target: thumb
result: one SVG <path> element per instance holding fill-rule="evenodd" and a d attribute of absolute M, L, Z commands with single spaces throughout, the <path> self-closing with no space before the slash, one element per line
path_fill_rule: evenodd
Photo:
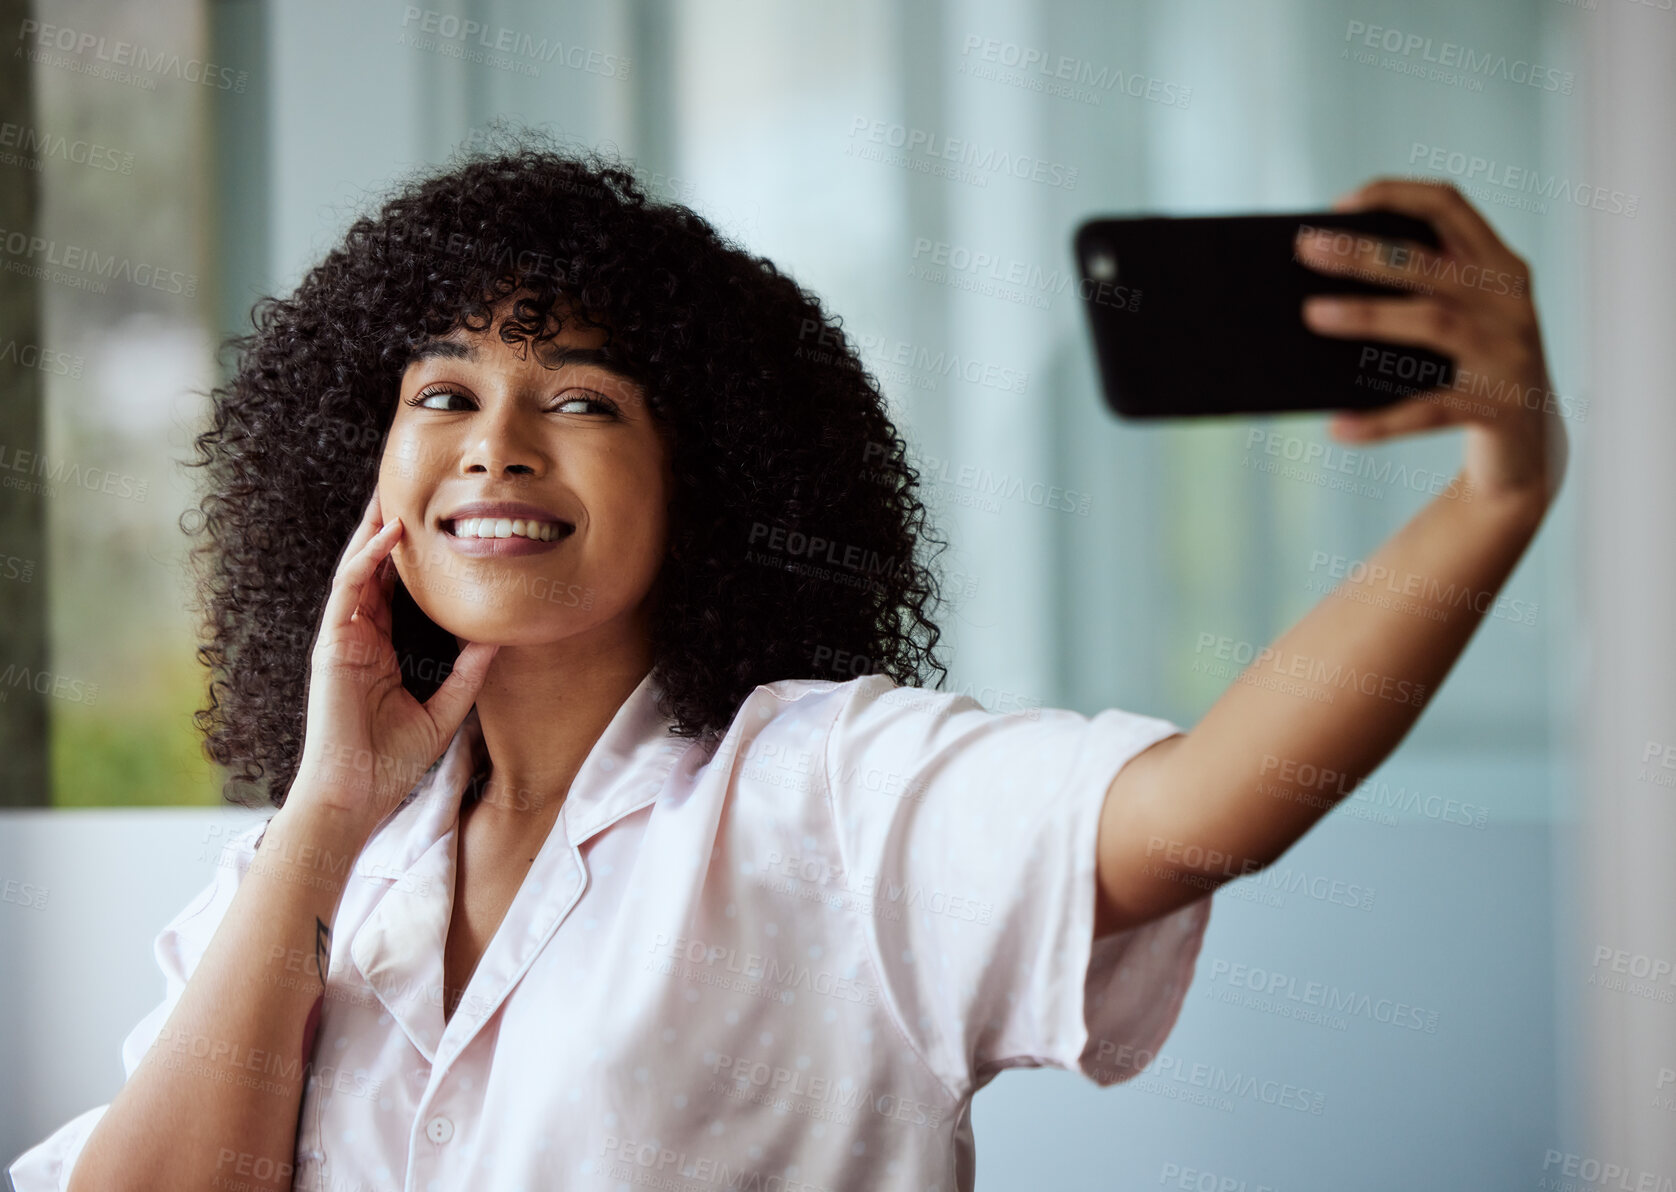
<path fill-rule="evenodd" d="M 449 675 L 424 706 L 444 741 L 450 737 L 467 715 L 486 677 L 491 661 L 500 648 L 498 644 L 472 642 L 460 651 Z"/>

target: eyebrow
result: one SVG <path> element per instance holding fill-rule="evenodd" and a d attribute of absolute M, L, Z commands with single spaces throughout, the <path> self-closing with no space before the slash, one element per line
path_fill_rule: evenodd
<path fill-rule="evenodd" d="M 554 348 L 549 344 L 542 349 L 543 363 L 554 369 L 570 366 L 596 366 L 627 382 L 636 383 L 637 377 L 620 352 L 608 348 L 591 348 L 570 346 Z M 428 359 L 462 359 L 476 362 L 482 357 L 476 346 L 456 340 L 433 338 L 421 342 L 410 351 L 407 361 L 408 367 Z"/>

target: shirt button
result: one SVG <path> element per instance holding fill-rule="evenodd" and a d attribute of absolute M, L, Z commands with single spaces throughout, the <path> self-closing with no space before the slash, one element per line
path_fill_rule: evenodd
<path fill-rule="evenodd" d="M 427 1136 L 434 1142 L 439 1144 L 448 1142 L 453 1137 L 454 1129 L 450 1120 L 442 1116 L 431 1118 L 426 1127 Z"/>

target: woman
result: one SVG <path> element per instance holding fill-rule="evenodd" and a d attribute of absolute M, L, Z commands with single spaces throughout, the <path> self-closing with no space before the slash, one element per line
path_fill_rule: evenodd
<path fill-rule="evenodd" d="M 1244 675 L 1193 730 L 1123 711 L 991 713 L 967 697 L 915 687 L 933 658 L 935 580 L 917 553 L 926 527 L 902 443 L 844 335 L 811 295 L 680 207 L 654 205 L 611 163 L 527 149 L 474 159 L 412 185 L 354 227 L 290 300 L 267 302 L 199 448 L 213 482 L 202 507 L 214 686 L 201 720 L 212 756 L 280 811 L 228 846 L 218 878 L 159 938 L 169 995 L 124 1044 L 128 1081 L 112 1102 L 69 1123 L 13 1166 L 17 1187 L 126 1188 L 972 1187 L 971 1095 L 1004 1067 L 1057 1065 L 1109 1086 L 1145 1068 L 1177 1019 L 1218 883 L 1272 862 L 1332 804 L 1287 773 L 1366 774 L 1396 746 L 1424 701 L 1386 699 L 1385 687 L 1433 691 L 1471 635 L 1478 614 L 1457 605 L 1433 620 L 1358 599 L 1349 580 L 1264 654 L 1288 662 L 1287 684 Z M 1376 246 L 1299 248 L 1316 267 L 1392 277 L 1425 293 L 1310 310 L 1317 330 L 1431 346 L 1511 385 L 1470 413 L 1424 395 L 1337 424 L 1339 436 L 1364 440 L 1471 420 L 1462 474 L 1370 560 L 1370 568 L 1494 592 L 1539 526 L 1563 467 L 1563 431 L 1519 396 L 1547 380 L 1524 268 L 1452 189 L 1387 181 L 1342 205 L 1403 209 L 1435 223 L 1444 251 L 1396 260 Z M 1439 261 L 1519 276 L 1517 294 L 1466 285 Z M 1296 695 L 1310 682 L 1337 689 L 1329 702 Z"/>

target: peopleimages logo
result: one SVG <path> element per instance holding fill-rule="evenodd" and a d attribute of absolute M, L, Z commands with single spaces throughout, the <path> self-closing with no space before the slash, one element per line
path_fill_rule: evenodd
<path fill-rule="evenodd" d="M 1108 281 L 1087 278 L 1074 271 L 972 249 L 964 245 L 916 236 L 911 257 L 915 265 L 909 276 L 943 282 L 951 272 L 1003 286 L 1018 287 L 1028 304 L 1045 309 L 1050 299 L 1073 287 L 1080 298 L 1087 302 L 1132 312 L 1138 310 L 1143 291 Z M 938 267 L 935 273 L 928 271 L 927 266 Z"/>
<path fill-rule="evenodd" d="M 116 150 L 96 142 L 69 138 L 24 124 L 0 122 L 0 150 L 13 150 L 17 152 L 0 152 L 0 164 L 24 165 L 28 168 L 38 168 L 42 161 L 54 159 L 103 171 L 132 175 L 135 155 L 131 152 Z"/>
<path fill-rule="evenodd" d="M 1542 173 L 1525 166 L 1515 166 L 1493 159 L 1412 141 L 1409 152 L 1409 165 L 1423 161 L 1426 170 L 1449 175 L 1465 182 L 1477 182 L 1507 190 L 1632 218 L 1638 213 L 1640 198 L 1638 194 L 1574 182 L 1568 178 Z"/>
<path fill-rule="evenodd" d="M 1242 679 L 1264 669 L 1285 677 L 1356 692 L 1418 707 L 1425 703 L 1427 685 L 1346 664 L 1339 658 L 1318 657 L 1204 631 L 1198 634 L 1194 653 L 1202 657 L 1206 654 L 1245 669 L 1241 673 Z"/>
<path fill-rule="evenodd" d="M 918 157 L 952 163 L 970 170 L 969 175 L 953 175 L 956 179 L 984 184 L 989 176 L 999 174 L 1069 190 L 1077 186 L 1079 167 L 1045 160 L 1027 153 L 1015 152 L 921 128 L 857 116 L 852 119 L 849 135 L 852 141 L 845 153 L 863 156 L 858 140 L 891 149 L 900 150 L 910 158 Z M 883 158 L 894 165 L 906 163 Z"/>
<path fill-rule="evenodd" d="M 0 345 L 0 363 L 6 363 L 59 376 L 81 377 L 86 361 L 79 355 L 72 355 L 12 339 Z"/>
<path fill-rule="evenodd" d="M 249 72 L 120 40 L 111 41 L 101 35 L 25 18 L 20 22 L 17 40 L 32 48 L 27 51 L 30 61 L 46 65 L 66 67 L 88 75 L 155 89 L 155 77 L 170 77 L 222 90 L 243 92 L 248 84 Z M 70 58 L 53 57 L 53 50 Z"/>
<path fill-rule="evenodd" d="M 1286 461 L 1320 469 L 1323 473 L 1340 473 L 1380 485 L 1394 485 L 1435 496 L 1444 495 L 1452 499 L 1471 499 L 1475 491 L 1471 483 L 1455 475 L 1407 466 L 1389 458 L 1381 458 L 1368 451 L 1349 450 L 1336 445 L 1289 435 L 1281 431 L 1252 428 L 1246 434 L 1245 444 L 1248 453 L 1259 447 L 1263 453 Z M 1249 454 L 1244 458 L 1249 462 L 1254 457 Z"/>
<path fill-rule="evenodd" d="M 1481 52 L 1471 47 L 1393 28 L 1350 20 L 1343 40 L 1352 45 L 1458 72 L 1466 76 L 1496 79 L 1545 91 L 1571 95 L 1575 82 L 1573 73 L 1492 52 Z"/>
<path fill-rule="evenodd" d="M 114 255 L 105 255 L 81 245 L 64 243 L 15 229 L 0 228 L 0 254 L 8 258 L 0 267 L 29 276 L 51 273 L 53 280 L 78 274 L 110 281 L 125 281 L 135 285 L 189 298 L 197 296 L 197 276 Z"/>
<path fill-rule="evenodd" d="M 1330 1014 L 1361 1018 L 1407 1030 L 1436 1034 L 1439 1012 L 1386 997 L 1377 998 L 1365 991 L 1345 990 L 1334 984 L 1312 980 L 1299 980 L 1295 975 L 1217 958 L 1212 961 L 1209 972 L 1210 980 L 1268 998 L 1322 1010 Z"/>
<path fill-rule="evenodd" d="M 533 73 L 534 64 L 556 62 L 570 69 L 620 80 L 628 78 L 632 66 L 629 58 L 548 37 L 468 19 L 430 9 L 405 6 L 397 43 L 497 67 L 525 68 L 522 73 Z"/>
<path fill-rule="evenodd" d="M 1192 88 L 1139 73 L 1094 63 L 1093 61 L 971 33 L 964 38 L 956 72 L 1097 105 L 1103 95 L 1115 91 L 1125 95 L 1184 109 L 1190 104 Z"/>

